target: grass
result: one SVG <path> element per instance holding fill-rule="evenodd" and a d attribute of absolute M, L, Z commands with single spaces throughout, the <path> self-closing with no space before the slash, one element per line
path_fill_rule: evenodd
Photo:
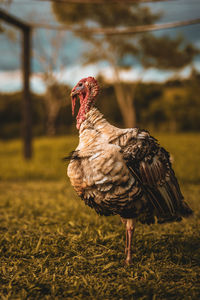
<path fill-rule="evenodd" d="M 168 299 L 200 299 L 200 253 L 199 248 L 200 218 L 199 184 L 200 180 L 199 156 L 200 150 L 200 134 L 163 135 L 157 136 L 161 142 L 173 155 L 176 173 L 180 180 L 183 193 L 195 212 L 195 216 L 180 223 L 146 226 L 138 224 L 134 239 L 134 264 L 129 267 L 124 267 L 124 229 L 118 217 L 99 217 L 76 196 L 66 177 L 66 165 L 61 159 L 77 145 L 77 138 L 72 136 L 50 139 L 44 138 L 36 139 L 34 146 L 34 159 L 30 162 L 25 162 L 21 156 L 21 141 L 0 142 L 0 163 L 1 167 L 0 182 L 0 267 L 0 299 Z"/>

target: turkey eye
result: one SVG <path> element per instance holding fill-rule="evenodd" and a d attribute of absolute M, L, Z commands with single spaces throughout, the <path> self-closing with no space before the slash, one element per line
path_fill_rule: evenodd
<path fill-rule="evenodd" d="M 82 83 L 79 83 L 79 86 L 82 86 Z"/>

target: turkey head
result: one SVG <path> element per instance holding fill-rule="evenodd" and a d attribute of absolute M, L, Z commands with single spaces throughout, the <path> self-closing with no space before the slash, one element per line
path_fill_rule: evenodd
<path fill-rule="evenodd" d="M 77 129 L 80 129 L 80 126 L 82 122 L 86 119 L 86 115 L 90 108 L 94 105 L 96 96 L 98 95 L 99 89 L 98 83 L 94 77 L 88 77 L 80 80 L 77 85 L 73 88 L 71 92 L 72 110 L 72 115 L 74 115 L 74 113 L 76 102 L 79 97 L 80 103 L 80 108 L 77 117 L 76 116 L 77 122 L 77 126 L 76 124 Z"/>

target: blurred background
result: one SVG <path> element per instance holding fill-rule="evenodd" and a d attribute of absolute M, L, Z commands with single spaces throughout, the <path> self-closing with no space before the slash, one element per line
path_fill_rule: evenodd
<path fill-rule="evenodd" d="M 0 0 L 0 216 L 0 255 L 1 259 L 0 276 L 0 299 L 188 299 L 199 299 L 200 291 L 199 287 L 200 261 L 199 245 L 200 219 L 200 154 L 200 0 L 162 0 L 158 1 L 132 0 Z M 134 268 L 124 268 L 124 229 L 118 217 L 99 217 L 77 197 L 66 175 L 67 163 L 62 160 L 78 145 L 78 133 L 71 112 L 70 90 L 82 77 L 95 76 L 99 82 L 101 91 L 96 104 L 108 121 L 119 127 L 139 127 L 149 130 L 170 153 L 175 172 L 186 200 L 195 212 L 194 217 L 180 223 L 146 226 L 138 224 L 134 241 Z"/>
<path fill-rule="evenodd" d="M 200 4 L 199 0 L 143 1 L 120 1 L 58 0 L 4 0 L 0 5 L 1 12 L 0 35 L 0 139 L 11 139 L 23 136 L 27 143 L 31 145 L 31 137 L 63 135 L 76 132 L 75 123 L 71 115 L 70 89 L 83 77 L 94 76 L 98 78 L 101 88 L 101 93 L 99 97 L 98 106 L 108 120 L 118 126 L 125 127 L 133 127 L 137 126 L 158 132 L 192 132 L 200 130 L 200 40 L 199 36 L 200 28 Z M 27 157 L 31 156 L 31 149 L 24 151 Z"/>

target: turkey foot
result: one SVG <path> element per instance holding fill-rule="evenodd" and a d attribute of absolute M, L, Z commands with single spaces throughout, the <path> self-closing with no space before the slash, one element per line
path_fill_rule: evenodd
<path fill-rule="evenodd" d="M 128 265 L 132 264 L 132 250 L 131 252 L 132 239 L 135 228 L 135 219 L 127 219 L 126 226 L 126 242 L 125 253 L 127 254 L 126 261 L 125 260 L 126 265 Z"/>

